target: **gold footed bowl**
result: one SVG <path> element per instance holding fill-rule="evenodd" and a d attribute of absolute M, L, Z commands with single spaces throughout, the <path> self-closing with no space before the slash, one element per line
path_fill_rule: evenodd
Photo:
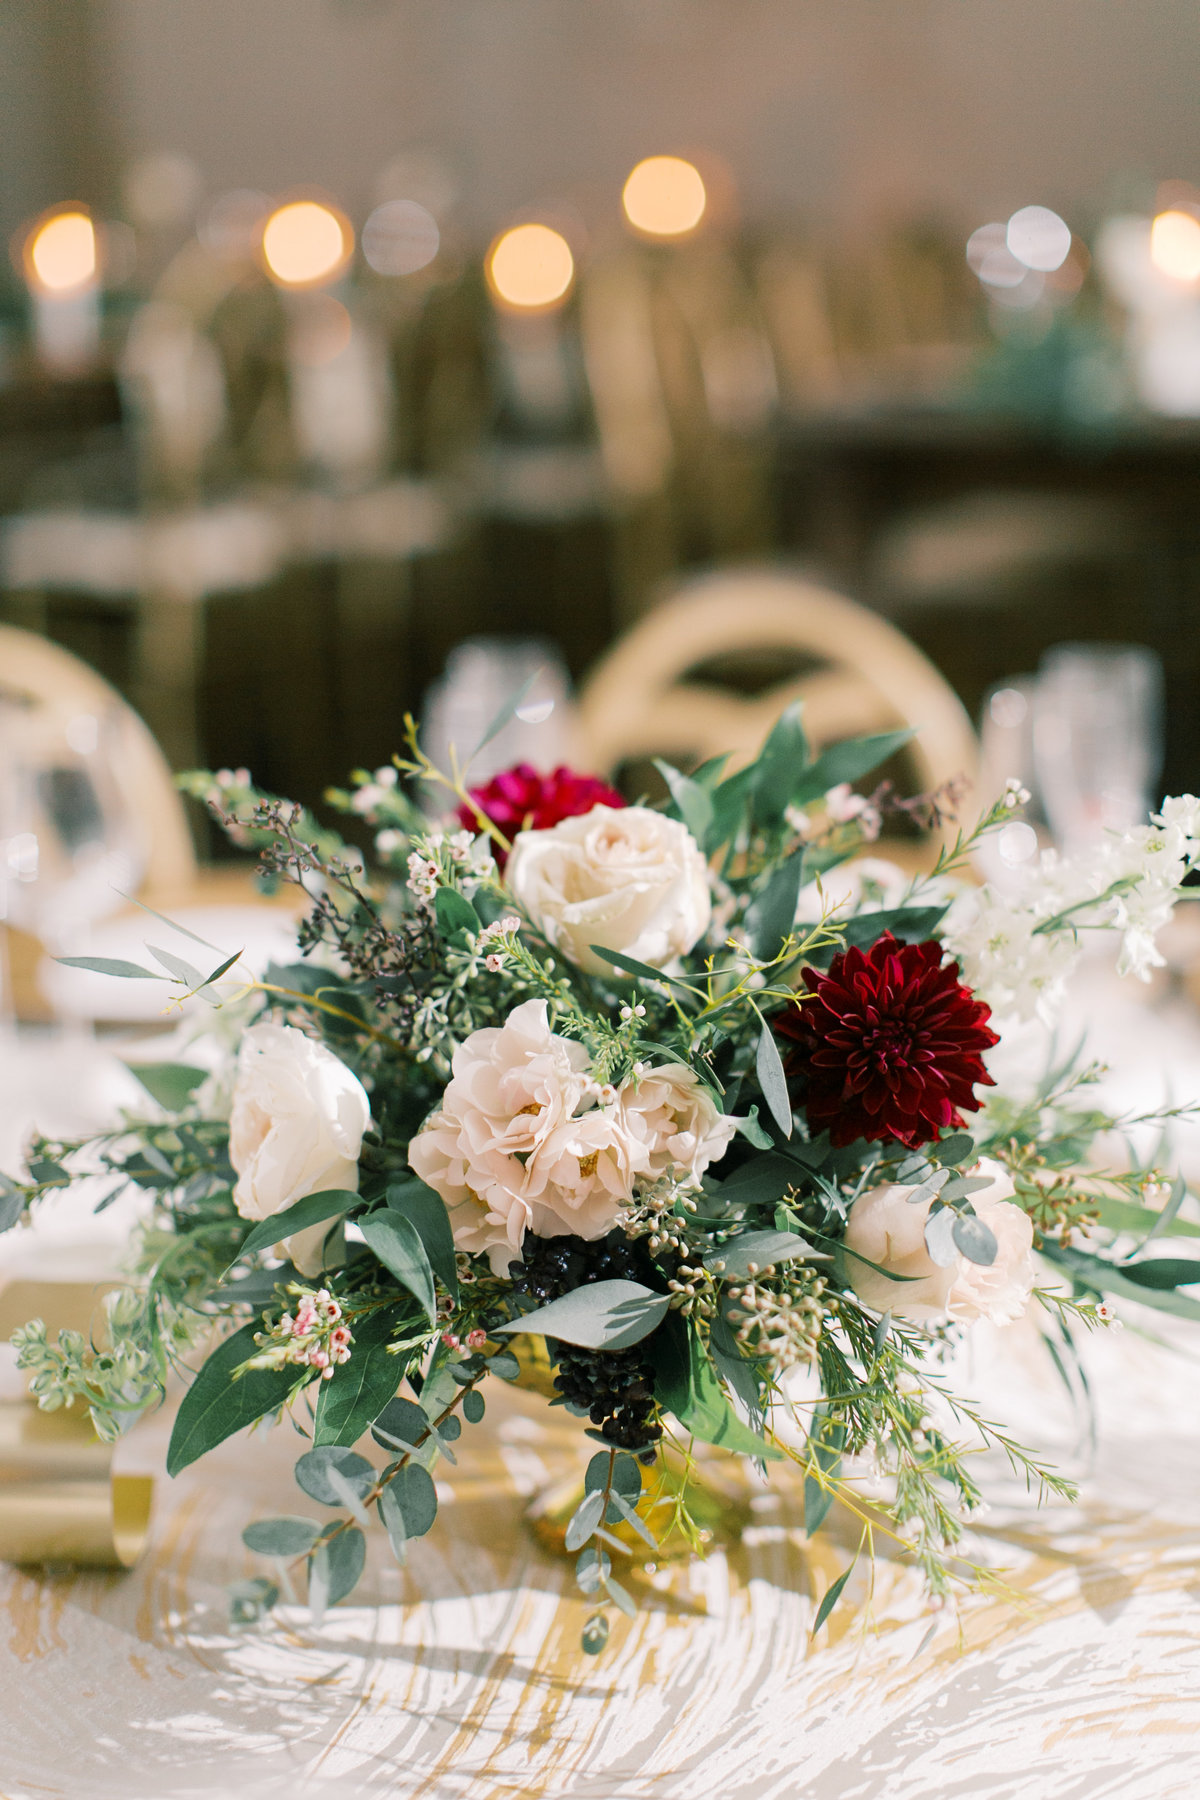
<path fill-rule="evenodd" d="M 626 1549 L 633 1564 L 653 1569 L 661 1562 L 691 1558 L 712 1548 L 737 1545 L 750 1519 L 750 1508 L 737 1480 L 738 1457 L 705 1446 L 689 1457 L 669 1443 L 661 1447 L 653 1465 L 643 1468 L 643 1494 L 634 1511 L 655 1541 L 654 1547 L 626 1520 L 607 1524 L 604 1529 Z M 568 1524 L 586 1495 L 582 1471 L 553 1484 L 531 1502 L 524 1517 L 538 1543 L 554 1555 L 575 1556 L 565 1545 Z M 515 1385 L 549 1400 L 558 1397 L 553 1382 L 553 1367 L 541 1338 L 521 1334 L 510 1341 L 522 1371 Z"/>

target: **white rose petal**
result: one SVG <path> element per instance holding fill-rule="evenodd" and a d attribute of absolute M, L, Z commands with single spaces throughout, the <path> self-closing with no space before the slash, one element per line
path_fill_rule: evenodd
<path fill-rule="evenodd" d="M 618 1094 L 618 1105 L 630 1134 L 646 1147 L 651 1178 L 670 1173 L 682 1181 L 698 1183 L 708 1166 L 723 1157 L 736 1130 L 737 1120 L 721 1113 L 709 1091 L 690 1068 L 678 1064 L 646 1069 L 641 1078 L 624 1083 Z"/>
<path fill-rule="evenodd" d="M 240 1216 L 254 1220 L 268 1219 L 307 1195 L 330 1189 L 358 1190 L 361 1139 L 370 1121 L 370 1101 L 359 1079 L 335 1055 L 296 1028 L 266 1023 L 251 1027 L 242 1041 L 230 1118 L 229 1158 L 238 1176 L 233 1198 Z M 331 1227 L 322 1223 L 286 1240 L 287 1251 L 302 1273 L 315 1274 L 320 1267 L 319 1248 Z"/>
<path fill-rule="evenodd" d="M 1013 1322 L 1025 1309 L 1034 1286 L 1033 1225 L 1025 1211 L 1012 1201 L 1013 1186 L 1001 1165 L 984 1158 L 971 1174 L 990 1179 L 991 1186 L 970 1195 L 976 1213 L 997 1239 L 997 1255 L 992 1265 L 975 1264 L 959 1254 L 949 1267 L 937 1267 L 925 1247 L 924 1230 L 933 1199 L 913 1203 L 914 1185 L 884 1184 L 861 1195 L 851 1206 L 845 1241 L 848 1248 L 847 1267 L 850 1283 L 859 1300 L 875 1310 L 918 1321 L 949 1317 L 964 1324 L 983 1317 L 1000 1324 Z M 906 1279 L 895 1282 L 870 1263 Z"/>
<path fill-rule="evenodd" d="M 684 825 L 644 807 L 615 808 L 599 805 L 586 814 L 562 821 L 549 830 L 518 832 L 508 861 L 505 879 L 511 891 L 561 953 L 588 973 L 612 974 L 612 968 L 591 950 L 593 944 L 618 951 L 655 968 L 666 968 L 701 939 L 712 915 L 706 860 Z"/>

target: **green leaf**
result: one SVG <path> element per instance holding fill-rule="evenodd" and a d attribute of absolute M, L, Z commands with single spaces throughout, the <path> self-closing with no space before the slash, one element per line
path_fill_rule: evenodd
<path fill-rule="evenodd" d="M 385 1195 L 388 1207 L 406 1217 L 418 1232 L 431 1268 L 444 1289 L 457 1305 L 458 1289 L 456 1254 L 452 1230 L 445 1205 L 440 1196 L 419 1179 L 390 1184 Z"/>
<path fill-rule="evenodd" d="M 0 1233 L 13 1228 L 23 1215 L 25 1208 L 25 1198 L 23 1192 L 13 1183 L 0 1176 Z"/>
<path fill-rule="evenodd" d="M 852 1563 L 828 1588 L 819 1606 L 812 1628 L 813 1636 L 821 1628 L 837 1603 L 856 1565 Z"/>
<path fill-rule="evenodd" d="M 826 1430 L 829 1419 L 827 1406 L 823 1403 L 814 1410 L 808 1442 L 814 1461 L 825 1476 L 832 1480 L 839 1471 L 845 1438 L 845 1425 L 841 1421 Z M 809 1536 L 814 1535 L 824 1521 L 836 1497 L 832 1489 L 811 1475 L 806 1475 L 804 1486 L 805 1530 Z"/>
<path fill-rule="evenodd" d="M 745 1208 L 768 1204 L 781 1198 L 788 1188 L 795 1186 L 800 1177 L 796 1163 L 790 1158 L 773 1149 L 766 1155 L 754 1158 L 722 1180 L 720 1187 L 720 1200 L 731 1207 Z"/>
<path fill-rule="evenodd" d="M 435 898 L 435 913 L 440 934 L 445 941 L 451 942 L 462 933 L 475 937 L 482 928 L 480 919 L 473 906 L 462 894 L 450 887 L 438 887 Z"/>
<path fill-rule="evenodd" d="M 784 1230 L 745 1231 L 709 1252 L 703 1259 L 705 1268 L 713 1269 L 717 1264 L 723 1264 L 723 1276 L 741 1278 L 750 1274 L 749 1264 L 754 1263 L 760 1271 L 769 1266 L 803 1256 L 816 1261 L 830 1261 L 828 1253 L 817 1252 L 802 1236 Z"/>
<path fill-rule="evenodd" d="M 657 757 L 653 763 L 666 782 L 671 795 L 675 811 L 699 846 L 703 847 L 707 841 L 714 820 L 714 804 L 712 796 L 706 788 Z"/>
<path fill-rule="evenodd" d="M 979 1266 L 989 1266 L 994 1263 L 998 1252 L 998 1245 L 994 1233 L 982 1220 L 973 1214 L 957 1213 L 954 1218 L 953 1229 L 953 1243 L 967 1260 Z"/>
<path fill-rule="evenodd" d="M 169 977 L 157 971 L 152 971 L 126 960 L 100 957 L 60 957 L 53 959 L 64 966 L 75 967 L 101 974 L 128 979 L 150 979 L 165 982 Z"/>
<path fill-rule="evenodd" d="M 740 770 L 717 786 L 712 795 L 713 805 L 713 821 L 704 849 L 709 856 L 731 839 L 736 839 L 746 824 L 746 807 L 755 771 L 754 764 Z"/>
<path fill-rule="evenodd" d="M 357 1584 L 365 1565 L 366 1541 L 362 1531 L 356 1527 L 350 1527 L 319 1546 L 310 1558 L 309 1576 L 311 1609 L 318 1617 L 326 1606 L 336 1604 L 349 1595 Z M 317 1589 L 317 1598 L 313 1597 L 313 1589 Z"/>
<path fill-rule="evenodd" d="M 470 1424 L 480 1423 L 485 1414 L 486 1406 L 484 1396 L 477 1390 L 473 1389 L 464 1396 L 462 1404 L 462 1409 L 464 1416 Z"/>
<path fill-rule="evenodd" d="M 604 961 L 628 974 L 657 983 L 667 983 L 686 987 L 688 984 L 638 960 L 599 944 L 593 944 L 588 947 Z"/>
<path fill-rule="evenodd" d="M 1141 1286 L 1158 1290 L 1167 1290 L 1200 1283 L 1200 1261 L 1168 1257 L 1154 1257 L 1121 1265 L 1121 1273 L 1129 1280 Z"/>
<path fill-rule="evenodd" d="M 226 958 L 206 977 L 197 986 L 196 992 L 200 992 L 217 981 L 240 960 L 243 952 L 239 950 Z"/>
<path fill-rule="evenodd" d="M 282 1211 L 256 1224 L 241 1245 L 236 1260 L 270 1247 L 297 1233 L 330 1219 L 343 1215 L 353 1206 L 361 1202 L 358 1192 L 334 1189 L 321 1191 L 304 1197 Z"/>
<path fill-rule="evenodd" d="M 259 1577 L 232 1583 L 228 1589 L 230 1625 L 236 1627 L 257 1623 L 276 1603 L 279 1597 L 279 1585 L 264 1578 Z"/>
<path fill-rule="evenodd" d="M 405 1215 L 385 1207 L 368 1215 L 359 1222 L 365 1242 L 386 1269 L 412 1293 L 433 1323 L 437 1316 L 437 1301 L 432 1270 L 419 1232 Z"/>
<path fill-rule="evenodd" d="M 1044 1258 L 1068 1271 L 1086 1285 L 1102 1292 L 1108 1292 L 1177 1316 L 1200 1321 L 1200 1301 L 1172 1290 L 1161 1291 L 1141 1284 L 1131 1278 L 1124 1265 L 1115 1267 L 1103 1259 L 1047 1240 L 1039 1248 Z"/>
<path fill-rule="evenodd" d="M 278 1558 L 289 1558 L 309 1552 L 322 1530 L 316 1522 L 301 1517 L 285 1516 L 258 1521 L 245 1528 L 242 1534 L 242 1541 L 252 1552 Z"/>
<path fill-rule="evenodd" d="M 597 1655 L 605 1648 L 609 1638 L 610 1628 L 608 1619 L 601 1612 L 593 1615 L 586 1621 L 581 1634 L 581 1647 L 586 1654 Z"/>
<path fill-rule="evenodd" d="M 304 1492 L 324 1506 L 336 1506 L 344 1503 L 342 1495 L 329 1483 L 328 1472 L 335 1468 L 361 1500 L 376 1480 L 376 1470 L 366 1458 L 343 1447 L 317 1447 L 300 1457 L 294 1468 L 295 1479 Z"/>
<path fill-rule="evenodd" d="M 716 1370 L 753 1418 L 762 1413 L 762 1378 L 756 1371 L 756 1364 L 743 1354 L 731 1324 L 723 1314 L 718 1314 L 712 1321 L 710 1335 L 710 1348 Z"/>
<path fill-rule="evenodd" d="M 902 943 L 917 943 L 926 941 L 935 935 L 947 909 L 943 906 L 901 908 L 862 913 L 846 920 L 840 926 L 847 946 L 869 948 L 887 931 Z"/>
<path fill-rule="evenodd" d="M 1169 1235 L 1172 1225 L 1187 1194 L 1187 1185 L 1182 1175 L 1178 1175 L 1173 1183 L 1171 1191 L 1165 1204 L 1143 1241 L 1142 1248 L 1156 1237 Z"/>
<path fill-rule="evenodd" d="M 590 1539 L 601 1522 L 606 1505 L 602 1488 L 587 1491 L 568 1524 L 565 1535 L 565 1549 L 569 1552 L 577 1551 Z"/>
<path fill-rule="evenodd" d="M 146 1064 L 125 1064 L 130 1071 L 153 1098 L 167 1111 L 178 1112 L 185 1107 L 191 1094 L 207 1079 L 208 1071 L 183 1064 L 163 1062 Z"/>
<path fill-rule="evenodd" d="M 207 1360 L 183 1398 L 172 1432 L 167 1457 L 167 1472 L 173 1476 L 239 1430 L 282 1406 L 298 1383 L 296 1369 L 250 1369 L 234 1381 L 234 1370 L 256 1353 L 255 1334 L 263 1328 L 256 1318 L 225 1340 Z"/>
<path fill-rule="evenodd" d="M 758 1122 L 758 1105 L 752 1105 L 747 1115 L 736 1117 L 735 1122 L 738 1133 L 746 1138 L 755 1148 L 767 1150 L 773 1148 L 773 1141 Z"/>
<path fill-rule="evenodd" d="M 682 1428 L 705 1441 L 759 1459 L 778 1459 L 781 1453 L 741 1421 L 721 1385 L 694 1327 L 673 1313 L 656 1342 L 655 1395 L 664 1409 L 674 1414 Z"/>
<path fill-rule="evenodd" d="M 371 1313 L 353 1327 L 353 1343 L 349 1362 L 335 1365 L 332 1376 L 319 1384 L 313 1434 L 314 1446 L 350 1446 L 367 1430 L 391 1400 L 406 1370 L 402 1357 L 388 1354 L 388 1345 L 402 1324 L 409 1327 L 416 1322 L 414 1314 L 403 1303 Z"/>
<path fill-rule="evenodd" d="M 773 726 L 753 766 L 751 808 L 755 823 L 760 826 L 779 827 L 782 823 L 785 810 L 804 789 L 804 774 L 810 763 L 810 748 L 802 725 L 803 703 L 797 700 L 787 707 Z"/>
<path fill-rule="evenodd" d="M 929 1153 L 942 1167 L 952 1167 L 975 1161 L 976 1149 L 974 1139 L 967 1132 L 955 1132 L 929 1146 Z"/>
<path fill-rule="evenodd" d="M 1143 1241 L 1147 1241 L 1162 1215 L 1158 1211 L 1132 1202 L 1101 1196 L 1092 1196 L 1089 1203 L 1098 1211 L 1098 1222 L 1104 1229 L 1123 1234 L 1143 1235 Z M 1167 1237 L 1200 1237 L 1200 1226 L 1175 1216 L 1171 1221 L 1169 1229 L 1164 1229 L 1160 1235 Z"/>
<path fill-rule="evenodd" d="M 768 1024 L 764 1022 L 761 1027 L 756 1055 L 756 1073 L 767 1105 L 777 1126 L 785 1138 L 791 1138 L 793 1127 L 792 1110 L 783 1066 L 775 1040 Z"/>
<path fill-rule="evenodd" d="M 627 1617 L 636 1618 L 636 1604 L 626 1589 L 611 1576 L 604 1576 L 602 1580 L 602 1584 L 610 1598 Z M 635 1518 L 634 1523 L 641 1525 Z"/>
<path fill-rule="evenodd" d="M 607 1280 L 583 1285 L 562 1298 L 496 1328 L 497 1332 L 533 1333 L 590 1349 L 624 1349 L 641 1341 L 661 1323 L 669 1308 L 669 1296 L 657 1294 L 639 1283 L 623 1280 Z"/>
<path fill-rule="evenodd" d="M 901 729 L 894 731 L 848 740 L 832 745 L 818 756 L 805 770 L 802 787 L 795 797 L 798 804 L 821 797 L 832 788 L 843 783 L 853 783 L 877 768 L 914 737 L 913 729 Z"/>
<path fill-rule="evenodd" d="M 148 943 L 144 946 L 168 972 L 187 987 L 196 987 L 204 981 L 203 974 L 192 965 L 172 953 Z"/>
<path fill-rule="evenodd" d="M 438 1505 L 435 1482 L 426 1469 L 412 1462 L 404 1465 L 390 1480 L 380 1496 L 380 1512 L 390 1536 L 394 1523 L 401 1522 L 405 1539 L 418 1538 L 428 1533 L 436 1519 Z"/>
<path fill-rule="evenodd" d="M 423 1448 L 421 1441 L 430 1432 L 430 1419 L 424 1408 L 400 1396 L 392 1398 L 371 1425 L 372 1435 L 384 1448 L 401 1450 L 405 1455 L 415 1449 Z"/>
<path fill-rule="evenodd" d="M 643 1484 L 640 1470 L 634 1458 L 626 1454 L 619 1454 L 613 1459 L 608 1452 L 602 1451 L 592 1457 L 585 1474 L 585 1492 L 590 1492 L 603 1490 L 609 1479 L 610 1461 L 612 1468 L 612 1483 L 606 1524 L 617 1524 L 624 1515 L 620 1502 L 635 1506 L 641 1498 Z"/>
<path fill-rule="evenodd" d="M 762 891 L 755 900 L 747 915 L 753 953 L 761 962 L 769 962 L 778 956 L 795 923 L 800 890 L 804 875 L 804 856 L 798 851 L 777 867 Z"/>
<path fill-rule="evenodd" d="M 957 1262 L 959 1252 L 956 1240 L 956 1230 L 959 1218 L 952 1208 L 941 1206 L 936 1206 L 930 1210 L 924 1229 L 924 1241 L 930 1257 L 939 1268 L 949 1268 Z"/>

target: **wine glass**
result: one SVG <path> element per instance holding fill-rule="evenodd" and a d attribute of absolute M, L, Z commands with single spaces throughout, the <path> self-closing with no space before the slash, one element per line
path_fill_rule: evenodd
<path fill-rule="evenodd" d="M 145 871 L 148 847 L 144 830 L 120 778 L 122 709 L 118 704 L 84 712 L 77 704 L 46 701 L 18 691 L 0 689 L 0 919 L 35 935 L 52 954 L 85 953 L 92 924 L 123 906 Z"/>
<path fill-rule="evenodd" d="M 1158 657 L 1146 647 L 1123 644 L 1064 644 L 1048 650 L 1042 659 L 1034 699 L 1033 744 L 1038 789 L 1049 824 L 1060 847 L 1070 853 L 1096 844 L 1106 831 L 1125 829 L 1145 821 L 1162 760 L 1162 668 Z"/>
<path fill-rule="evenodd" d="M 473 786 L 487 781 L 495 773 L 523 761 L 544 772 L 571 759 L 575 728 L 569 676 L 557 648 L 542 640 L 479 637 L 461 642 L 448 657 L 444 674 L 427 695 L 421 736 L 424 748 L 438 768 L 449 770 L 452 745 L 461 767 L 470 757 L 467 779 Z M 506 705 L 519 697 L 519 705 L 501 729 L 484 744 L 485 736 Z"/>

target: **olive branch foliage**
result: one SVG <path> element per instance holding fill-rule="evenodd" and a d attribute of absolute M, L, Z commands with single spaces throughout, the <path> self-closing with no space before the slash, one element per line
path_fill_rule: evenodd
<path fill-rule="evenodd" d="M 239 1430 L 287 1413 L 309 1443 L 295 1469 L 301 1491 L 333 1517 L 282 1516 L 248 1526 L 244 1542 L 273 1568 L 232 1591 L 234 1622 L 257 1620 L 304 1577 L 313 1618 L 352 1592 L 366 1564 L 365 1528 L 373 1510 L 400 1562 L 437 1516 L 434 1467 L 484 1415 L 486 1378 L 519 1379 L 522 1333 L 539 1335 L 535 1304 L 481 1259 L 456 1252 L 442 1201 L 410 1173 L 405 1151 L 448 1080 L 455 1046 L 529 997 L 545 1000 L 553 1029 L 584 1044 L 597 1081 L 616 1083 L 664 1061 L 687 1065 L 739 1128 L 728 1155 L 694 1189 L 661 1182 L 626 1208 L 625 1231 L 646 1250 L 647 1283 L 615 1304 L 602 1281 L 575 1290 L 545 1346 L 640 1347 L 654 1368 L 654 1404 L 684 1478 L 670 1480 L 652 1441 L 633 1452 L 586 1425 L 597 1444 L 566 1539 L 589 1610 L 582 1648 L 602 1650 L 611 1613 L 634 1610 L 615 1560 L 673 1537 L 701 1547 L 687 1495 L 697 1441 L 736 1451 L 762 1467 L 788 1460 L 803 1474 L 806 1529 L 817 1532 L 835 1503 L 860 1523 L 862 1548 L 889 1536 L 939 1595 L 963 1577 L 990 1580 L 963 1552 L 965 1521 L 981 1500 L 973 1459 L 991 1448 L 1041 1494 L 1070 1498 L 1071 1485 L 950 1389 L 939 1363 L 946 1335 L 869 1311 L 855 1296 L 845 1223 L 859 1194 L 886 1179 L 926 1186 L 963 1254 L 989 1262 L 988 1231 L 974 1217 L 966 1171 L 984 1151 L 1006 1165 L 1059 1285 L 1038 1292 L 1060 1332 L 1100 1322 L 1109 1293 L 1200 1316 L 1184 1288 L 1200 1265 L 1144 1255 L 1151 1238 L 1200 1234 L 1183 1216 L 1184 1192 L 1138 1164 L 1090 1167 L 1092 1145 L 1133 1125 L 1085 1104 L 1091 1071 L 1060 1065 L 1033 1096 L 991 1099 L 979 1126 L 913 1153 L 894 1143 L 834 1148 L 794 1111 L 771 1020 L 795 1001 L 805 970 L 890 931 L 903 942 L 935 936 L 947 901 L 939 885 L 1010 812 L 1003 800 L 943 849 L 932 875 L 890 911 L 828 910 L 811 925 L 796 925 L 800 892 L 862 846 L 858 827 L 819 815 L 828 790 L 864 779 L 902 747 L 907 733 L 888 733 L 811 752 L 798 705 L 783 713 L 754 762 L 729 774 L 721 757 L 689 775 L 663 764 L 667 812 L 686 826 L 715 872 L 717 930 L 671 974 L 606 950 L 607 975 L 582 975 L 514 905 L 492 857 L 510 846 L 469 792 L 469 762 L 443 773 L 426 758 L 412 721 L 386 780 L 362 770 L 330 803 L 375 833 L 374 860 L 310 813 L 225 772 L 180 778 L 243 847 L 258 852 L 260 881 L 304 890 L 295 962 L 252 977 L 228 951 L 150 952 L 158 967 L 72 959 L 115 975 L 163 982 L 168 1006 L 197 994 L 239 1025 L 266 1015 L 316 1035 L 360 1077 L 372 1098 L 357 1190 L 309 1195 L 259 1226 L 238 1216 L 219 1077 L 185 1063 L 135 1067 L 153 1105 L 86 1140 L 35 1139 L 22 1177 L 0 1178 L 0 1226 L 10 1226 L 75 1179 L 103 1182 L 102 1208 L 130 1186 L 149 1198 L 129 1272 L 92 1339 L 32 1322 L 14 1340 L 42 1407 L 83 1404 L 108 1439 L 187 1376 L 167 1463 L 174 1474 Z M 295 1358 L 285 1323 L 299 1304 L 320 1302 L 350 1335 L 351 1355 L 327 1369 Z M 283 1240 L 325 1226 L 324 1269 L 310 1280 L 283 1257 Z M 461 810 L 468 831 L 433 830 L 417 801 L 435 789 Z M 800 1404 L 787 1378 L 798 1364 L 816 1369 L 820 1398 Z M 941 825 L 947 796 L 893 804 Z M 813 1624 L 818 1630 L 845 1589 L 849 1568 L 827 1590 Z M 382 1468 L 356 1448 L 368 1431 L 385 1458 Z M 421 864 L 423 887 L 403 878 L 411 856 Z M 883 1493 L 867 1498 L 865 1468 Z"/>

